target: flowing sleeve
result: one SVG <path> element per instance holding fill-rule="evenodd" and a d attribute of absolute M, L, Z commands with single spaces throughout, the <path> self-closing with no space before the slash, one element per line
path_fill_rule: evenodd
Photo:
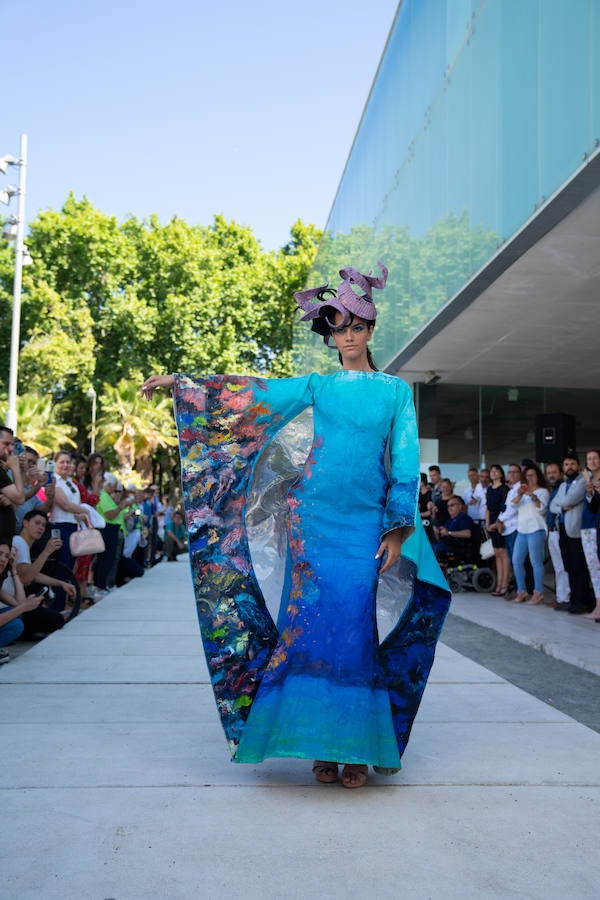
<path fill-rule="evenodd" d="M 313 376 L 274 380 L 240 376 L 215 375 L 199 378 L 177 374 L 174 386 L 174 405 L 180 448 L 183 499 L 189 539 L 188 543 L 198 616 L 209 672 L 220 716 L 233 757 L 264 670 L 276 644 L 278 633 L 267 607 L 254 570 L 249 546 L 246 513 L 249 491 L 257 461 L 277 432 L 313 403 Z"/>
<path fill-rule="evenodd" d="M 420 456 L 415 409 L 410 388 L 404 381 L 398 379 L 396 390 L 396 404 L 389 442 L 390 474 L 389 486 L 383 521 L 383 534 L 400 527 L 414 528 L 417 517 L 419 482 L 419 462 Z"/>

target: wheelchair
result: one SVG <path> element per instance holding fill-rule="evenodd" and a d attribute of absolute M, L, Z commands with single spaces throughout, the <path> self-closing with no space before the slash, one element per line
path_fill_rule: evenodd
<path fill-rule="evenodd" d="M 481 558 L 479 550 L 481 539 L 478 534 L 476 540 L 456 541 L 456 547 L 440 563 L 452 592 L 472 590 L 478 593 L 490 593 L 495 589 L 497 581 L 495 571 L 488 566 L 486 561 Z"/>

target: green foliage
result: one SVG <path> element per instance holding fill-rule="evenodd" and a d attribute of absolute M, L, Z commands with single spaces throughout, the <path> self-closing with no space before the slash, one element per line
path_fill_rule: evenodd
<path fill-rule="evenodd" d="M 406 226 L 387 225 L 377 229 L 361 225 L 353 227 L 348 233 L 327 234 L 322 240 L 308 283 L 315 286 L 330 281 L 334 288 L 339 282 L 338 269 L 350 265 L 364 272 L 376 270 L 376 261 L 382 260 L 390 271 L 384 293 L 375 292 L 378 316 L 371 346 L 377 363 L 381 367 L 389 363 L 397 353 L 446 303 L 492 255 L 500 244 L 500 238 L 493 230 L 471 225 L 467 212 L 457 215 L 452 213 L 437 222 L 422 236 L 412 236 Z M 298 329 L 295 338 L 293 355 L 298 369 L 305 371 L 313 369 L 324 370 L 337 366 L 337 353 L 324 350 L 323 343 L 307 330 Z"/>
<path fill-rule="evenodd" d="M 18 396 L 16 406 L 19 426 L 18 431 L 20 439 L 25 445 L 30 446 L 43 456 L 53 453 L 60 448 L 64 449 L 77 447 L 74 441 L 75 428 L 60 421 L 60 410 L 53 405 L 51 396 L 41 396 L 35 393 L 29 393 Z M 0 403 L 0 421 L 5 421 L 7 406 L 7 402 L 4 398 Z"/>
<path fill-rule="evenodd" d="M 177 438 L 173 416 L 171 398 L 164 395 L 155 397 L 151 403 L 141 397 L 139 388 L 142 378 L 140 374 L 130 381 L 122 380 L 116 385 L 104 384 L 101 396 L 101 413 L 96 422 L 96 445 L 98 450 L 110 458 L 115 458 L 122 470 L 130 471 L 135 467 L 147 477 L 151 472 L 151 458 L 158 448 L 166 449 L 177 446 Z"/>
<path fill-rule="evenodd" d="M 23 271 L 19 392 L 30 392 L 55 406 L 56 423 L 67 422 L 75 427 L 77 444 L 84 447 L 91 423 L 91 405 L 86 393 L 91 384 L 98 390 L 98 443 L 129 465 L 139 455 L 148 466 L 148 454 L 154 452 L 169 463 L 170 436 L 164 445 L 149 436 L 155 426 L 170 435 L 163 419 L 155 419 L 150 406 L 133 404 L 143 377 L 155 372 L 241 372 L 279 376 L 292 374 L 292 328 L 295 306 L 292 293 L 305 285 L 320 237 L 318 230 L 299 221 L 292 227 L 290 240 L 279 252 L 265 252 L 250 229 L 216 216 L 211 226 L 192 226 L 176 217 L 163 226 L 155 216 L 144 222 L 132 216 L 122 223 L 96 209 L 86 198 L 79 200 L 70 194 L 61 211 L 42 211 L 31 225 L 27 243 L 34 262 Z M 12 248 L 0 241 L 0 391 L 7 390 L 14 258 Z M 129 441 L 121 432 L 127 421 L 136 433 Z M 109 429 L 111 415 L 118 432 Z"/>

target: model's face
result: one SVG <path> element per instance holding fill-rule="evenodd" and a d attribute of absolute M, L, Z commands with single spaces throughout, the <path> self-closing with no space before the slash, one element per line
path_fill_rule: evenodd
<path fill-rule="evenodd" d="M 549 464 L 546 468 L 546 476 L 548 481 L 550 485 L 554 485 L 561 477 L 561 471 L 559 466 L 555 464 Z"/>
<path fill-rule="evenodd" d="M 367 347 L 373 332 L 373 326 L 368 324 L 365 320 L 355 316 L 349 325 L 343 325 L 343 317 L 340 312 L 336 312 L 332 332 L 334 342 L 343 359 L 344 366 L 359 367 L 363 363 L 365 369 L 370 369 L 367 359 Z"/>
<path fill-rule="evenodd" d="M 452 485 L 442 480 L 441 486 L 441 491 L 443 499 L 447 499 L 452 493 Z"/>
<path fill-rule="evenodd" d="M 75 476 L 78 481 L 82 481 L 85 475 L 87 467 L 85 461 L 81 461 L 77 463 L 75 471 Z"/>
<path fill-rule="evenodd" d="M 521 481 L 521 471 L 520 467 L 516 466 L 509 466 L 507 474 L 507 479 L 509 484 L 513 485 Z"/>
<path fill-rule="evenodd" d="M 468 478 L 472 487 L 474 488 L 479 482 L 479 476 L 477 471 L 469 471 L 468 474 Z"/>
<path fill-rule="evenodd" d="M 589 451 L 586 456 L 586 462 L 587 468 L 594 472 L 598 471 L 600 468 L 600 458 L 599 454 L 595 451 Z"/>
<path fill-rule="evenodd" d="M 494 467 L 493 466 L 490 470 L 490 476 L 491 480 L 500 480 L 502 476 L 501 472 L 498 468 Z"/>
<path fill-rule="evenodd" d="M 487 487 L 490 483 L 490 473 L 486 470 L 481 470 L 479 475 L 479 479 L 482 486 Z"/>
<path fill-rule="evenodd" d="M 428 474 L 429 474 L 430 481 L 435 487 L 439 484 L 441 480 L 441 473 L 436 470 L 429 470 Z"/>

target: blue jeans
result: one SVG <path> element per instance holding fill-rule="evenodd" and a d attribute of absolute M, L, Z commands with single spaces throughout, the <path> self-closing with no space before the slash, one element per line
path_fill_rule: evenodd
<path fill-rule="evenodd" d="M 517 530 L 507 535 L 504 535 L 505 545 L 510 562 L 512 563 L 514 548 L 517 536 Z"/>
<path fill-rule="evenodd" d="M 24 629 L 23 622 L 19 616 L 0 627 L 0 647 L 10 644 L 19 639 Z M 3 606 L 1 611 L 7 611 L 12 607 Z"/>
<path fill-rule="evenodd" d="M 544 559 L 544 553 L 546 533 L 543 529 L 527 534 L 518 532 L 512 558 L 512 563 L 516 579 L 518 591 L 526 591 L 525 559 L 529 554 L 534 574 L 534 588 L 536 592 L 543 593 Z"/>

